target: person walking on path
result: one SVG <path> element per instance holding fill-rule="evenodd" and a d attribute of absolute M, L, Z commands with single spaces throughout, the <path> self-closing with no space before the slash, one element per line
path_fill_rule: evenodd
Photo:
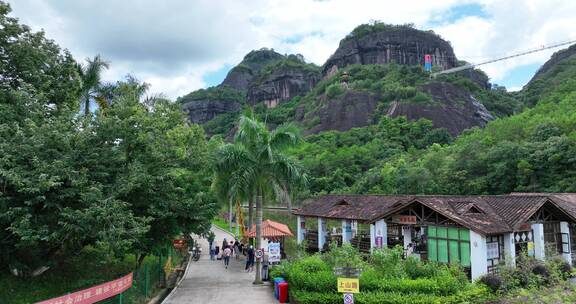
<path fill-rule="evenodd" d="M 209 244 L 210 248 L 210 260 L 215 260 L 216 250 L 214 243 L 211 243 Z"/>
<path fill-rule="evenodd" d="M 245 268 L 246 272 L 252 272 L 253 270 L 255 258 L 255 253 L 252 245 L 250 245 L 247 251 L 247 255 L 246 266 Z"/>
<path fill-rule="evenodd" d="M 230 257 L 232 253 L 230 247 L 226 247 L 223 252 L 223 257 L 226 270 L 227 269 L 229 264 Z"/>
<path fill-rule="evenodd" d="M 236 259 L 237 260 L 239 260 L 240 256 L 240 243 L 236 238 L 234 245 L 234 251 Z"/>

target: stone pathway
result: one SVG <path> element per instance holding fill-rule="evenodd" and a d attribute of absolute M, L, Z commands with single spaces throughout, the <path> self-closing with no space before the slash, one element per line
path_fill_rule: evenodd
<path fill-rule="evenodd" d="M 192 261 L 190 265 L 184 280 L 162 304 L 192 304 L 197 303 L 206 304 L 237 303 L 266 304 L 277 303 L 274 297 L 272 288 L 268 285 L 256 286 L 252 284 L 254 277 L 254 273 L 244 273 L 245 260 L 243 256 L 239 261 L 232 257 L 229 266 L 226 270 L 222 261 L 211 261 L 209 257 L 209 252 L 208 243 L 205 239 L 201 239 L 202 254 L 201 259 L 197 262 Z M 212 230 L 216 234 L 215 243 L 221 245 L 224 237 L 229 241 L 233 239 L 233 236 L 227 232 L 213 225 Z"/>

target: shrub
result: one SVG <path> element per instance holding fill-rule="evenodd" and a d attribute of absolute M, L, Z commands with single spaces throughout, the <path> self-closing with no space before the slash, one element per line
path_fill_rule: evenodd
<path fill-rule="evenodd" d="M 550 276 L 550 272 L 547 266 L 543 264 L 536 264 L 532 269 L 532 273 L 541 276 L 545 278 L 547 278 Z"/>
<path fill-rule="evenodd" d="M 478 281 L 483 284 L 490 288 L 493 292 L 495 292 L 501 289 L 503 284 L 502 279 L 499 275 L 495 274 L 487 274 L 481 277 L 480 277 Z"/>
<path fill-rule="evenodd" d="M 290 296 L 291 302 L 295 302 L 299 304 L 329 304 L 340 303 L 342 300 L 342 294 L 333 293 L 317 292 L 312 292 L 297 290 L 290 289 Z"/>
<path fill-rule="evenodd" d="M 323 259 L 331 269 L 338 267 L 352 267 L 362 269 L 367 265 L 359 251 L 350 244 L 346 243 L 339 247 L 337 243 L 333 242 L 329 246 L 330 250 L 323 255 L 322 256 Z"/>
<path fill-rule="evenodd" d="M 398 292 L 372 292 L 368 293 L 360 293 L 355 296 L 355 303 L 360 304 L 441 304 L 445 303 L 442 297 L 426 294 L 419 293 L 405 294 Z"/>
<path fill-rule="evenodd" d="M 343 94 L 344 93 L 344 89 L 340 83 L 333 83 L 326 88 L 325 93 L 327 97 L 331 99 L 334 98 L 335 98 Z"/>
<path fill-rule="evenodd" d="M 322 259 L 320 255 L 316 254 L 305 258 L 295 263 L 294 266 L 296 269 L 303 272 L 312 273 L 324 271 L 332 271 L 332 268 Z"/>
<path fill-rule="evenodd" d="M 296 270 L 289 273 L 288 277 L 289 277 L 290 288 L 297 290 L 302 290 L 314 292 L 329 292 L 331 291 L 336 292 L 337 286 L 337 279 L 335 275 L 332 271 L 324 271 L 313 273 L 309 273 L 297 270 Z"/>
<path fill-rule="evenodd" d="M 387 277 L 405 277 L 403 262 L 403 249 L 401 246 L 397 246 L 392 249 L 385 248 L 379 249 L 373 251 L 370 257 L 370 262 L 374 267 L 377 272 L 382 276 Z"/>

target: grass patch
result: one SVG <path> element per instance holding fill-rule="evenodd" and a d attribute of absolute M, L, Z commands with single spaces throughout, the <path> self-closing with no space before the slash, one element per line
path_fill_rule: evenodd
<path fill-rule="evenodd" d="M 236 230 L 234 226 L 233 226 L 231 230 L 229 227 L 229 223 L 223 219 L 219 218 L 215 218 L 212 220 L 212 224 L 232 234 L 232 235 L 236 235 Z"/>

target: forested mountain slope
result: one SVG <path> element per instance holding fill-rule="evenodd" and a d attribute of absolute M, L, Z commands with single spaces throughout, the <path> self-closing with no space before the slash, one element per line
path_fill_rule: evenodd
<path fill-rule="evenodd" d="M 381 117 L 393 117 L 406 116 L 411 122 L 423 118 L 430 120 L 434 128 L 444 128 L 453 136 L 457 136 L 466 129 L 485 126 L 487 122 L 495 118 L 511 115 L 521 109 L 518 100 L 500 88 L 492 89 L 487 77 L 481 70 L 472 70 L 433 79 L 423 69 L 424 55 L 430 55 L 434 69 L 450 68 L 464 63 L 457 60 L 450 43 L 433 32 L 414 29 L 411 25 L 392 25 L 381 23 L 360 25 L 341 41 L 339 47 L 321 68 L 307 63 L 298 55 L 284 56 L 267 49 L 250 52 L 238 66 L 232 69 L 222 84 L 218 86 L 193 92 L 179 99 L 192 122 L 203 124 L 208 134 L 229 136 L 240 111 L 249 108 L 253 109 L 266 121 L 273 126 L 288 122 L 294 122 L 301 126 L 306 134 L 316 134 L 330 130 L 346 131 L 352 128 L 376 125 Z"/>
<path fill-rule="evenodd" d="M 430 132 L 423 123 L 408 123 L 403 120 L 382 119 L 377 128 L 357 129 L 340 133 L 326 133 L 310 138 L 309 143 L 294 153 L 312 171 L 311 194 L 330 192 L 369 193 L 466 194 L 496 194 L 517 191 L 576 192 L 576 98 L 576 54 L 557 62 L 519 93 L 521 99 L 531 98 L 536 105 L 519 114 L 489 122 L 485 128 L 466 131 L 450 144 L 444 144 L 450 140 L 443 134 Z"/>

